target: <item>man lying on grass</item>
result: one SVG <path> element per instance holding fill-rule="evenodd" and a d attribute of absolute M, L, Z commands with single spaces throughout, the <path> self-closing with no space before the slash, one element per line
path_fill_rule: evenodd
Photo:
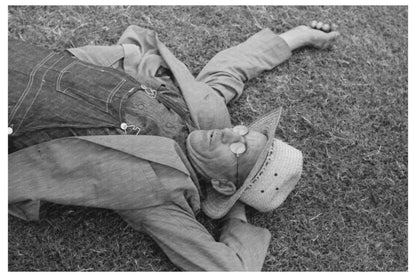
<path fill-rule="evenodd" d="M 38 48 L 19 41 L 9 41 L 9 213 L 26 220 L 38 220 L 40 201 L 112 209 L 122 216 L 132 227 L 151 236 L 174 264 L 185 270 L 253 270 L 261 270 L 270 240 L 269 231 L 247 223 L 244 206 L 248 205 L 262 212 L 272 211 L 283 202 L 299 180 L 302 169 L 302 153 L 274 137 L 281 111 L 278 109 L 267 114 L 248 126 L 232 126 L 226 104 L 242 95 L 244 83 L 262 72 L 273 68 L 288 59 L 295 48 L 311 46 L 323 49 L 329 47 L 339 34 L 328 25 L 314 22 L 309 26 L 299 26 L 278 36 L 267 28 L 237 46 L 220 52 L 207 64 L 195 79 L 188 70 L 158 39 L 154 32 L 135 26 L 128 27 L 116 46 L 87 46 L 58 53 Z M 216 241 L 194 217 L 200 209 L 212 219 L 225 218 L 220 239 Z"/>

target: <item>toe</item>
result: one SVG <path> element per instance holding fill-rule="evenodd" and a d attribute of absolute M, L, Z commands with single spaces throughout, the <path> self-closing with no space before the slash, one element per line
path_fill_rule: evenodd
<path fill-rule="evenodd" d="M 311 28 L 315 28 L 317 24 L 317 21 L 315 20 L 311 22 L 310 25 Z"/>

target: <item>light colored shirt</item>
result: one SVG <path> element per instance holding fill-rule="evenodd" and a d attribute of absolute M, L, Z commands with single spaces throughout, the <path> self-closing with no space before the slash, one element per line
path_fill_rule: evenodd
<path fill-rule="evenodd" d="M 215 241 L 211 234 L 194 218 L 200 207 L 201 195 L 195 175 L 186 157 L 175 142 L 166 138 L 146 136 L 90 136 L 58 139 L 32 146 L 9 155 L 9 212 L 24 219 L 31 220 L 38 218 L 39 201 L 49 201 L 54 203 L 95 207 L 115 210 L 136 229 L 150 235 L 174 264 L 185 270 L 236 271 L 244 270 L 261 271 L 271 236 L 268 230 L 250 224 L 235 218 L 226 219 L 219 241 Z M 141 74 L 154 77 L 160 66 L 170 68 L 190 110 L 192 118 L 201 129 L 221 128 L 231 126 L 226 104 L 241 95 L 244 86 L 244 82 L 281 63 L 290 56 L 290 50 L 284 41 L 268 29 L 263 30 L 238 46 L 222 51 L 211 60 L 195 79 L 189 71 L 158 39 L 154 32 L 131 25 L 121 37 L 118 45 L 105 47 L 101 46 L 89 46 L 68 50 L 80 59 L 99 65 L 112 66 L 125 72 L 138 79 Z"/>

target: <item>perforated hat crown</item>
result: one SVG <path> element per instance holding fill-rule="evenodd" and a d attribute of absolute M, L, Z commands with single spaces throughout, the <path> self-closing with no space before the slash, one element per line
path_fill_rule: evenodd
<path fill-rule="evenodd" d="M 202 203 L 202 208 L 205 213 L 212 218 L 220 218 L 224 216 L 238 200 L 260 211 L 265 212 L 270 211 L 276 208 L 287 198 L 288 194 L 292 191 L 299 180 L 302 172 L 302 166 L 303 160 L 301 152 L 293 147 L 279 140 L 274 138 L 275 133 L 281 114 L 282 109 L 280 108 L 269 113 L 252 123 L 248 129 L 262 133 L 267 136 L 267 141 L 255 164 L 242 185 L 233 195 L 229 196 L 223 195 L 219 193 L 211 187 L 208 187 L 206 199 Z"/>

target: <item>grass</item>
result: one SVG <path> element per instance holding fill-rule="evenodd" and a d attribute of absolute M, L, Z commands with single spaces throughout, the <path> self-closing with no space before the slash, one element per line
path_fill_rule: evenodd
<path fill-rule="evenodd" d="M 133 24 L 157 30 L 160 38 L 196 75 L 206 62 L 219 51 L 243 41 L 263 27 L 269 27 L 278 33 L 298 25 L 317 19 L 336 23 L 342 35 L 333 50 L 327 51 L 305 49 L 295 52 L 292 58 L 279 67 L 249 82 L 242 97 L 229 108 L 235 123 L 248 122 L 280 104 L 285 108 L 278 132 L 281 138 L 303 151 L 305 159 L 303 176 L 297 188 L 280 208 L 271 213 L 261 214 L 249 209 L 249 220 L 256 225 L 266 227 L 272 232 L 272 239 L 263 269 L 267 271 L 408 271 L 408 13 L 407 6 L 336 6 L 293 7 L 289 6 L 239 6 L 227 7 L 203 6 L 123 7 L 119 6 L 81 7 L 62 6 L 58 7 L 17 7 L 9 6 L 9 37 L 21 39 L 33 44 L 57 50 L 88 44 L 113 45 L 127 26 Z M 134 231 L 113 212 L 104 210 L 47 204 L 43 209 L 40 222 L 24 222 L 9 215 L 9 238 L 8 253 L 9 271 L 166 271 L 177 270 L 148 236 Z M 201 215 L 200 219 L 216 236 L 218 224 Z"/>

